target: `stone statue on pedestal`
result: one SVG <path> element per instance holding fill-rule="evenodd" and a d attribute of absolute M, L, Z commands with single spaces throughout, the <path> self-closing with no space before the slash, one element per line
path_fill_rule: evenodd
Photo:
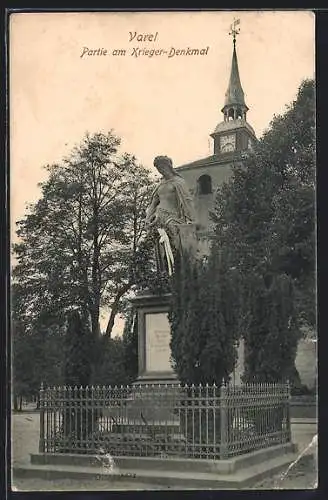
<path fill-rule="evenodd" d="M 153 192 L 150 204 L 147 211 L 146 222 L 150 229 L 156 236 L 156 254 L 158 267 L 160 272 L 167 272 L 170 276 L 174 269 L 175 260 L 181 258 L 184 253 L 196 254 L 197 250 L 196 225 L 193 202 L 191 194 L 184 180 L 173 168 L 172 160 L 166 156 L 159 156 L 154 159 L 154 165 L 162 176 L 162 179 Z"/>

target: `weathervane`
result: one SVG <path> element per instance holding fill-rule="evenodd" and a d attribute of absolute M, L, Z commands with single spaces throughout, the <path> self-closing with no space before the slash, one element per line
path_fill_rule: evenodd
<path fill-rule="evenodd" d="M 237 25 L 240 24 L 240 19 L 235 19 L 234 17 L 234 20 L 230 27 L 230 30 L 229 35 L 232 35 L 233 37 L 233 42 L 234 46 L 236 42 L 236 37 L 240 32 L 240 28 L 236 28 Z"/>

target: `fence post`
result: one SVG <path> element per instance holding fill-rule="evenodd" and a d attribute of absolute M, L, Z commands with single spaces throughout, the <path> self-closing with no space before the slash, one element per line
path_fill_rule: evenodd
<path fill-rule="evenodd" d="M 45 452 L 45 448 L 44 423 L 44 388 L 43 383 L 42 381 L 39 393 L 39 397 L 40 415 L 40 422 L 39 449 L 39 453 L 43 453 Z"/>
<path fill-rule="evenodd" d="M 227 388 L 223 382 L 220 389 L 220 460 L 228 458 L 228 421 L 227 410 L 228 412 L 227 403 Z"/>
<path fill-rule="evenodd" d="M 287 432 L 287 442 L 291 443 L 290 442 L 292 441 L 291 432 L 290 410 L 291 394 L 289 380 L 285 386 L 287 395 L 285 402 L 286 406 L 286 414 Z"/>

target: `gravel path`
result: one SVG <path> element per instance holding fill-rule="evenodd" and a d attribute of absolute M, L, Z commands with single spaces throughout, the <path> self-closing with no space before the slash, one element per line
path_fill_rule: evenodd
<path fill-rule="evenodd" d="M 120 480 L 115 481 L 98 480 L 86 481 L 66 479 L 47 480 L 36 478 L 15 478 L 12 482 L 12 491 L 69 491 L 124 490 L 152 490 L 175 489 L 168 487 L 161 487 L 145 484 Z M 34 411 L 25 411 L 13 414 L 12 421 L 12 465 L 21 465 L 29 463 L 30 459 L 30 453 L 38 453 L 39 431 L 39 413 Z"/>
<path fill-rule="evenodd" d="M 173 490 L 176 488 L 152 486 L 147 484 L 133 484 L 120 481 L 115 482 L 115 481 L 95 480 L 91 481 L 69 480 L 44 480 L 36 478 L 37 479 L 26 479 L 16 478 L 12 490 L 15 491 L 101 491 L 108 491 L 131 490 L 135 491 L 142 490 L 140 491 L 149 490 Z"/>
<path fill-rule="evenodd" d="M 300 459 L 300 460 L 290 471 L 286 477 L 284 474 L 278 474 L 270 478 L 267 478 L 256 484 L 253 488 L 258 489 L 312 489 L 317 487 L 317 472 L 313 458 L 311 456 L 307 456 Z"/>
<path fill-rule="evenodd" d="M 28 463 L 30 459 L 29 454 L 38 452 L 39 432 L 39 413 L 34 411 L 24 411 L 20 413 L 13 414 L 11 423 L 12 445 L 12 464 L 19 464 Z"/>

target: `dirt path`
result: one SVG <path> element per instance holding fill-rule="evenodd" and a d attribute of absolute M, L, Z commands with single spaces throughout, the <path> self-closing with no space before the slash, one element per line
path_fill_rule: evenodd
<path fill-rule="evenodd" d="M 128 482 L 120 480 L 114 481 L 99 480 L 85 481 L 65 479 L 47 480 L 36 478 L 16 478 L 12 483 L 12 491 L 69 491 L 122 490 L 149 490 L 174 489 L 169 487 L 159 487 L 146 484 Z M 39 413 L 34 411 L 25 411 L 13 414 L 12 419 L 12 448 L 12 466 L 27 464 L 30 460 L 30 453 L 37 453 L 39 441 Z"/>
<path fill-rule="evenodd" d="M 13 414 L 11 426 L 12 430 L 11 432 L 12 436 L 12 465 L 17 464 L 28 463 L 30 459 L 30 453 L 38 453 L 39 433 L 39 413 L 34 411 L 24 411 L 20 413 Z"/>

